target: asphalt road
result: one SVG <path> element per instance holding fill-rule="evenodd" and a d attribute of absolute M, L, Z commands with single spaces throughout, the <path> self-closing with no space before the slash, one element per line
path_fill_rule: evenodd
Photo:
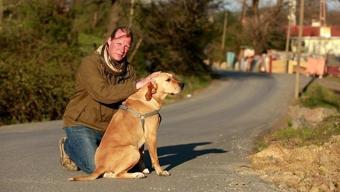
<path fill-rule="evenodd" d="M 58 139 L 65 135 L 61 128 L 62 122 L 56 121 L 6 126 L 0 127 L 0 192 L 8 192 L 31 191 L 35 192 L 74 191 L 83 191 L 90 192 L 94 191 L 141 192 L 147 191 L 210 192 L 230 191 L 269 192 L 282 190 L 269 183 L 264 182 L 255 175 L 249 167 L 247 157 L 253 146 L 254 139 L 262 132 L 269 129 L 287 109 L 287 105 L 293 98 L 295 76 L 291 75 L 271 75 L 229 72 L 223 74 L 224 78 L 216 81 L 207 89 L 185 100 L 164 107 L 161 111 L 163 119 L 159 133 L 158 153 L 161 165 L 173 175 L 166 177 L 159 177 L 153 171 L 147 178 L 136 180 L 124 180 L 100 179 L 88 182 L 70 182 L 66 179 L 71 176 L 82 174 L 82 172 L 70 172 L 63 169 L 59 164 Z M 309 79 L 304 79 L 302 84 L 306 84 Z"/>

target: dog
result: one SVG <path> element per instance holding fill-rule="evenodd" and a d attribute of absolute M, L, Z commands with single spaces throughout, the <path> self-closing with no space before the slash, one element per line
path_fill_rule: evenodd
<path fill-rule="evenodd" d="M 94 180 L 103 175 L 104 178 L 143 178 L 150 172 L 145 167 L 142 156 L 144 144 L 148 145 L 148 149 L 151 159 L 152 164 L 158 176 L 168 176 L 171 174 L 167 171 L 162 169 L 159 163 L 157 152 L 157 131 L 159 127 L 161 118 L 158 112 L 167 95 L 174 95 L 179 93 L 184 89 L 184 84 L 175 78 L 173 74 L 161 72 L 158 76 L 154 77 L 151 82 L 141 88 L 136 92 L 130 96 L 124 101 L 119 109 L 113 116 L 104 134 L 100 144 L 95 153 L 95 163 L 96 167 L 94 172 L 89 175 L 79 176 L 69 178 L 70 181 L 77 181 Z M 142 172 L 129 173 L 128 171 L 139 163 Z"/>

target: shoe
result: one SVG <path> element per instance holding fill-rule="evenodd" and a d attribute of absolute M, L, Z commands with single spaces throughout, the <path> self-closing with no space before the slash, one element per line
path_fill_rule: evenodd
<path fill-rule="evenodd" d="M 77 171 L 80 169 L 77 166 L 70 158 L 66 153 L 64 150 L 64 145 L 66 138 L 67 137 L 62 137 L 59 141 L 60 158 L 60 162 L 63 167 L 70 171 Z"/>

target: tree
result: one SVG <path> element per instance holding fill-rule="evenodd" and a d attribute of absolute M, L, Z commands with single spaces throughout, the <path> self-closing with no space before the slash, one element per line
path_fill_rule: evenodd
<path fill-rule="evenodd" d="M 214 37 L 211 33 L 213 28 L 212 24 L 208 20 L 208 10 L 214 5 L 212 0 L 204 0 L 200 1 L 192 0 L 171 0 L 167 1 L 152 2 L 149 4 L 139 4 L 136 19 L 136 23 L 138 23 L 138 27 L 142 32 L 141 34 L 144 41 L 141 49 L 144 55 L 139 55 L 150 61 L 152 70 L 169 70 L 181 74 L 201 75 L 210 72 L 209 67 L 202 62 L 205 57 L 204 51 L 209 43 Z"/>
<path fill-rule="evenodd" d="M 253 15 L 251 25 L 249 26 L 251 31 L 251 35 L 254 39 L 253 44 L 254 48 L 259 52 L 260 52 L 269 48 L 283 48 L 283 44 L 279 45 L 272 44 L 273 41 L 279 40 L 280 43 L 285 37 L 283 31 L 285 25 L 286 15 L 286 10 L 286 3 L 282 0 L 277 0 L 277 2 L 274 6 L 270 7 L 266 7 L 259 9 L 259 0 L 253 0 Z M 282 40 L 276 39 L 278 37 Z"/>
<path fill-rule="evenodd" d="M 241 11 L 239 15 L 240 21 L 242 21 L 242 28 L 238 32 L 239 34 L 237 35 L 242 43 L 246 45 L 251 46 L 256 49 L 254 51 L 261 52 L 269 48 L 276 48 L 283 49 L 285 36 L 284 35 L 284 28 L 286 24 L 286 16 L 287 8 L 285 0 L 277 0 L 275 5 L 267 6 L 260 6 L 261 2 L 265 1 L 255 0 L 249 1 L 243 0 L 239 0 L 239 4 L 241 5 Z M 238 28 L 237 24 L 235 27 Z"/>

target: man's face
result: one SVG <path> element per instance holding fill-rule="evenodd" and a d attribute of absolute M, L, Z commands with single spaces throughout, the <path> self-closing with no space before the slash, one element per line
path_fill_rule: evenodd
<path fill-rule="evenodd" d="M 108 41 L 109 46 L 108 49 L 109 54 L 111 58 L 119 62 L 120 61 L 126 56 L 129 50 L 131 43 L 131 37 L 127 37 L 125 32 L 118 30 L 115 35 L 114 38 L 110 38 Z"/>

